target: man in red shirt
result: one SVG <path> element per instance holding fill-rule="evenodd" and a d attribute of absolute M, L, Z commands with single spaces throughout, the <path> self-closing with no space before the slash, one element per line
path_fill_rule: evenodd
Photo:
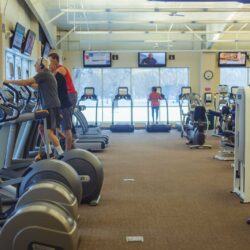
<path fill-rule="evenodd" d="M 157 92 L 157 88 L 156 87 L 152 87 L 152 91 L 149 96 L 149 100 L 151 101 L 152 114 L 153 124 L 156 119 L 156 125 L 157 123 L 158 125 L 158 120 L 159 110 L 160 102 L 158 101 L 162 98 L 161 97 L 160 93 Z M 154 113 L 156 113 L 156 118 L 155 120 L 154 117 Z"/>
<path fill-rule="evenodd" d="M 72 78 L 70 71 L 66 66 L 59 64 L 59 55 L 56 53 L 50 53 L 49 56 L 49 60 L 55 64 L 56 64 L 57 68 L 57 72 L 63 75 L 66 81 L 67 88 L 70 100 L 73 108 L 75 108 L 77 101 L 77 92 L 74 86 Z"/>
<path fill-rule="evenodd" d="M 60 73 L 65 78 L 66 82 L 67 90 L 69 99 L 72 105 L 71 112 L 71 124 L 72 122 L 72 117 L 74 110 L 76 106 L 77 100 L 77 92 L 74 86 L 71 74 L 69 69 L 66 67 L 60 64 L 59 63 L 59 55 L 56 53 L 50 53 L 49 55 L 49 59 L 51 63 L 51 64 L 55 65 L 56 69 L 57 70 L 53 73 Z M 65 134 L 65 135 L 67 150 L 69 150 L 72 143 L 72 134 L 70 130 L 68 129 Z M 73 133 L 74 131 L 74 125 L 72 128 Z"/>

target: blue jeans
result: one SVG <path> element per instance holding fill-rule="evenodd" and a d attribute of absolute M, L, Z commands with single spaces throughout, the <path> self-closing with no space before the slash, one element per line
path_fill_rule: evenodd
<path fill-rule="evenodd" d="M 156 119 L 156 123 L 158 120 L 159 110 L 159 106 L 155 107 L 152 107 L 152 115 L 153 123 Z M 155 115 L 153 114 L 156 114 L 156 118 L 155 120 L 154 117 Z"/>

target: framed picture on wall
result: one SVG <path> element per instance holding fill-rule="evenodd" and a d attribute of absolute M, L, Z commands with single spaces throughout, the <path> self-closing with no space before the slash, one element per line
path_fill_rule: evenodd
<path fill-rule="evenodd" d="M 8 66 L 9 64 L 9 76 L 8 76 L 5 78 L 14 79 L 14 64 L 11 62 L 9 62 Z"/>

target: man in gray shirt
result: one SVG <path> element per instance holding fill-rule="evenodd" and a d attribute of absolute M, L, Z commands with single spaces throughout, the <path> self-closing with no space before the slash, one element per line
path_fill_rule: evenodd
<path fill-rule="evenodd" d="M 63 151 L 60 145 L 59 141 L 57 137 L 54 133 L 54 131 L 60 123 L 60 108 L 61 104 L 58 95 L 57 88 L 57 84 L 56 80 L 54 76 L 49 70 L 49 61 L 44 58 L 39 58 L 34 65 L 37 73 L 34 77 L 26 80 L 5 80 L 6 83 L 10 83 L 15 84 L 21 86 L 26 86 L 28 85 L 34 88 L 38 88 L 38 93 L 40 104 L 42 108 L 48 110 L 49 114 L 47 118 L 47 122 L 48 136 L 50 140 L 54 146 L 58 154 L 58 155 L 62 155 Z M 44 137 L 44 128 L 43 124 L 39 124 L 39 131 L 43 139 Z M 49 148 L 49 153 L 52 153 L 50 146 Z"/>

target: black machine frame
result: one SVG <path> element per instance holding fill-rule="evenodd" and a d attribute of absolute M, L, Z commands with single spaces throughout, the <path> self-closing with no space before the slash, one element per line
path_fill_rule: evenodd
<path fill-rule="evenodd" d="M 121 86 L 119 87 L 118 88 L 118 93 L 115 97 L 112 102 L 112 123 L 110 127 L 110 130 L 113 132 L 134 132 L 133 117 L 133 102 L 132 98 L 130 94 L 128 94 L 128 87 L 125 87 Z M 131 123 L 129 124 L 115 124 L 115 117 L 114 113 L 117 101 L 118 102 L 123 99 L 124 100 L 130 101 L 130 119 Z"/>

